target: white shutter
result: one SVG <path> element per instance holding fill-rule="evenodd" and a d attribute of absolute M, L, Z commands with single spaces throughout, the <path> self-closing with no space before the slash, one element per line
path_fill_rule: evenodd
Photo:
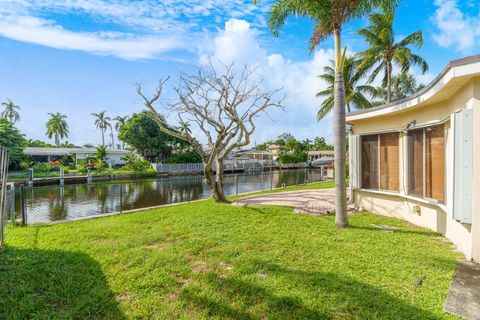
<path fill-rule="evenodd" d="M 453 202 L 453 218 L 463 223 L 471 224 L 472 220 L 472 202 L 473 156 L 473 109 L 466 109 L 454 115 L 454 123 L 453 127 L 454 135 L 454 179 Z"/>
<path fill-rule="evenodd" d="M 361 168 L 360 157 L 361 152 L 360 149 L 361 144 L 361 140 L 359 135 L 349 134 L 349 167 L 350 185 L 352 190 L 360 188 L 361 175 L 360 168 Z"/>

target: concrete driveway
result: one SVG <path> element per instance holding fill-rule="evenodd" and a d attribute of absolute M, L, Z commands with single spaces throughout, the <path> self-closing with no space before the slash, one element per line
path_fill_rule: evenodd
<path fill-rule="evenodd" d="M 257 206 L 261 205 L 293 207 L 295 213 L 303 213 L 315 215 L 323 215 L 334 212 L 335 208 L 335 197 L 334 188 L 326 189 L 306 190 L 283 192 L 254 196 L 248 198 L 240 199 L 232 203 L 233 205 L 246 206 Z M 349 211 L 354 208 L 349 206 Z"/>

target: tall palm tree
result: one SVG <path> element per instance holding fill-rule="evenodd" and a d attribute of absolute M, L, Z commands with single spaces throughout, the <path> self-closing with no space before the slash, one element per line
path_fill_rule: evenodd
<path fill-rule="evenodd" d="M 106 115 L 106 110 L 103 111 L 98 113 L 91 113 L 91 115 L 95 117 L 95 121 L 94 123 L 97 129 L 100 129 L 102 134 L 102 146 L 105 146 L 105 131 L 110 127 L 111 129 L 111 123 L 110 125 L 111 118 L 107 116 Z"/>
<path fill-rule="evenodd" d="M 118 132 L 120 129 L 126 122 L 128 118 L 128 116 L 117 116 L 113 119 L 115 122 L 115 130 Z"/>
<path fill-rule="evenodd" d="M 10 123 L 14 124 L 20 120 L 20 116 L 18 111 L 20 110 L 20 107 L 14 103 L 14 102 L 7 98 L 7 102 L 2 102 L 2 104 L 1 104 L 4 108 L 4 109 L 1 114 L 1 117 L 9 120 L 11 122 Z"/>
<path fill-rule="evenodd" d="M 190 123 L 183 121 L 182 120 L 177 128 L 181 134 L 185 135 L 190 134 L 191 134 Z"/>
<path fill-rule="evenodd" d="M 362 62 L 362 68 L 373 69 L 370 77 L 370 81 L 374 80 L 381 71 L 384 74 L 383 79 L 383 85 L 387 87 L 387 103 L 391 102 L 391 80 L 394 65 L 399 67 L 402 73 L 407 73 L 411 66 L 419 66 L 424 74 L 428 69 L 428 63 L 421 57 L 413 53 L 410 47 L 420 48 L 423 44 L 423 36 L 421 31 L 417 31 L 396 42 L 393 26 L 394 15 L 385 13 L 377 13 L 369 16 L 369 20 L 371 25 L 366 28 L 359 30 L 358 34 L 364 37 L 370 48 L 358 54 Z"/>
<path fill-rule="evenodd" d="M 121 128 L 126 122 L 128 120 L 128 116 L 118 116 L 113 119 L 115 122 L 115 129 L 117 132 L 118 133 Z M 122 149 L 125 149 L 125 145 L 123 141 L 122 142 Z"/>
<path fill-rule="evenodd" d="M 343 67 L 346 49 L 341 50 L 341 35 L 343 26 L 354 18 L 359 18 L 369 13 L 376 8 L 381 8 L 389 12 L 395 8 L 397 0 L 276 0 L 271 6 L 268 22 L 272 34 L 278 36 L 280 30 L 285 24 L 287 18 L 291 15 L 309 17 L 314 21 L 315 25 L 310 41 L 310 50 L 312 51 L 329 36 L 333 35 L 335 52 L 335 74 L 334 97 L 334 135 L 336 180 L 336 217 L 335 222 L 337 227 L 348 227 L 348 221 L 346 206 L 346 153 L 345 92 L 343 74 Z"/>
<path fill-rule="evenodd" d="M 421 90 L 425 86 L 422 84 L 418 84 L 414 76 L 410 74 L 405 73 L 401 73 L 398 75 L 393 75 L 391 79 L 391 97 L 392 101 L 400 100 Z M 387 89 L 384 87 L 379 87 L 375 89 L 377 96 L 382 98 L 382 101 L 375 102 L 374 104 L 384 104 L 387 100 Z"/>
<path fill-rule="evenodd" d="M 56 145 L 59 146 L 62 139 L 68 136 L 69 130 L 68 125 L 66 121 L 67 117 L 65 114 L 61 114 L 59 111 L 55 113 L 49 113 L 50 117 L 46 124 L 47 130 L 46 134 L 50 140 L 53 136 Z"/>
<path fill-rule="evenodd" d="M 375 99 L 377 92 L 375 87 L 368 85 L 357 85 L 359 81 L 363 79 L 366 75 L 366 70 L 358 68 L 359 64 L 360 63 L 353 56 L 345 58 L 343 71 L 345 92 L 346 107 L 348 112 L 352 112 L 352 107 L 356 109 L 364 109 L 372 107 L 371 103 L 364 94 L 368 94 Z M 317 119 L 320 120 L 324 118 L 333 108 L 334 104 L 335 69 L 335 62 L 330 60 L 331 65 L 323 67 L 325 73 L 319 76 L 322 79 L 328 84 L 327 88 L 317 93 L 317 97 L 325 97 L 317 114 Z"/>

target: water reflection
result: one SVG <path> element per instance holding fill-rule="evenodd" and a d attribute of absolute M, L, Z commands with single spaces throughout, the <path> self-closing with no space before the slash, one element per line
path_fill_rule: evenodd
<path fill-rule="evenodd" d="M 203 177 L 194 175 L 163 178 L 152 180 L 135 180 L 119 182 L 102 182 L 88 185 L 84 184 L 62 186 L 44 186 L 25 189 L 25 199 L 28 223 L 55 221 L 90 216 L 99 214 L 129 210 L 174 203 L 191 201 L 210 197 L 210 190 Z M 291 170 L 287 171 L 259 172 L 230 175 L 225 176 L 225 193 L 229 195 L 280 187 L 284 185 L 293 185 L 322 180 L 320 170 Z M 21 198 L 17 187 L 15 198 L 16 212 L 20 212 Z"/>

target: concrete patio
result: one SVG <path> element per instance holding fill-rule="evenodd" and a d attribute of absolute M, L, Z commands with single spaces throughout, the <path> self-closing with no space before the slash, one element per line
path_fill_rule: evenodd
<path fill-rule="evenodd" d="M 250 197 L 248 198 L 240 199 L 232 203 L 232 205 L 245 206 L 257 206 L 261 205 L 276 206 L 283 206 L 296 208 L 293 212 L 314 215 L 323 215 L 333 213 L 335 209 L 335 192 L 333 188 L 331 189 L 326 189 L 306 190 L 283 192 L 269 194 Z M 353 206 L 348 207 L 350 213 L 353 209 Z"/>

